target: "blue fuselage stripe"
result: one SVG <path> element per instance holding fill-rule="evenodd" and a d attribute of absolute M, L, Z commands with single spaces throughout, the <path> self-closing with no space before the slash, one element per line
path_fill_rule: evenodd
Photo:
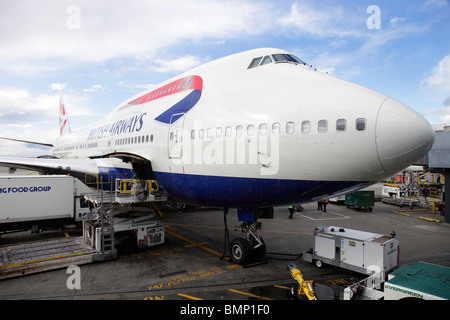
<path fill-rule="evenodd" d="M 155 177 L 161 187 L 175 200 L 180 202 L 205 205 L 215 207 L 238 207 L 287 205 L 297 203 L 308 202 L 317 197 L 325 195 L 331 195 L 341 190 L 346 192 L 350 192 L 368 185 L 374 182 L 348 181 L 321 181 L 247 178 L 212 176 L 181 174 L 162 172 L 155 172 Z"/>
<path fill-rule="evenodd" d="M 199 100 L 201 96 L 201 90 L 193 90 L 190 94 L 167 110 L 154 119 L 167 124 L 173 123 L 181 117 L 181 113 L 187 113 L 190 109 L 194 107 Z M 176 114 L 180 114 L 174 118 L 171 117 Z"/>

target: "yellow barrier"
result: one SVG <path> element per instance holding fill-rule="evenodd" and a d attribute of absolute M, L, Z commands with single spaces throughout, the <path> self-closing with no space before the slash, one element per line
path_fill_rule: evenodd
<path fill-rule="evenodd" d="M 147 188 L 149 192 L 156 192 L 159 190 L 159 186 L 156 180 L 147 180 L 127 179 L 117 179 L 116 182 L 116 189 L 119 193 L 126 194 L 131 194 L 137 192 L 136 185 L 142 181 L 145 181 L 146 185 L 146 190 Z"/>

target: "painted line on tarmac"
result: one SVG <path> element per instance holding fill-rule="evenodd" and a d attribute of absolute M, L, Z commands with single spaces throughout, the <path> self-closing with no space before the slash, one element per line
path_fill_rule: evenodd
<path fill-rule="evenodd" d="M 199 248 L 210 253 L 219 257 L 222 257 L 223 255 L 223 254 L 218 252 L 203 245 L 203 243 L 197 243 L 174 232 L 170 230 L 166 229 L 164 231 L 190 244 L 190 246 L 194 246 Z M 226 257 L 223 259 L 227 259 Z"/>
<path fill-rule="evenodd" d="M 266 297 L 260 296 L 245 292 L 233 289 L 229 289 L 228 291 L 240 294 L 245 295 L 256 298 L 266 300 L 274 300 Z"/>
<path fill-rule="evenodd" d="M 176 295 L 192 300 L 205 300 L 197 297 L 195 297 L 181 293 L 179 293 Z"/>
<path fill-rule="evenodd" d="M 350 217 L 345 215 L 330 211 L 326 211 L 326 213 L 334 214 L 340 217 L 334 217 L 336 218 L 331 217 L 321 218 L 315 218 L 298 213 L 295 213 L 295 214 L 309 219 L 314 221 L 329 220 L 335 220 L 346 219 L 350 219 Z"/>

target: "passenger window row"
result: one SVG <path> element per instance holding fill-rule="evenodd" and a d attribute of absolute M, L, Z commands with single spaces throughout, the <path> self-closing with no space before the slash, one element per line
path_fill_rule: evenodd
<path fill-rule="evenodd" d="M 261 136 L 267 135 L 270 130 L 272 134 L 277 135 L 281 133 L 282 128 L 279 122 L 275 122 L 270 129 L 269 129 L 267 124 L 263 123 L 256 127 L 252 124 L 250 124 L 245 128 L 241 125 L 236 126 L 235 131 L 236 137 L 242 137 L 245 131 L 247 136 L 252 136 L 256 134 L 263 135 Z M 233 136 L 233 129 L 231 126 L 227 126 L 224 131 L 221 127 L 214 129 L 210 128 L 206 129 L 199 129 L 197 136 L 200 139 L 204 139 L 205 134 L 207 138 L 221 138 L 222 136 L 229 137 Z M 312 128 L 311 120 L 306 120 L 300 123 L 300 129 L 301 133 L 306 134 L 310 133 Z M 358 118 L 355 122 L 355 127 L 356 131 L 362 131 L 366 130 L 367 122 L 365 118 Z M 326 133 L 329 129 L 327 120 L 318 120 L 317 129 L 319 133 Z M 347 130 L 347 119 L 338 119 L 336 122 L 336 131 L 342 132 Z M 294 134 L 296 131 L 296 126 L 295 122 L 291 121 L 286 123 L 285 130 L 286 134 Z M 196 130 L 191 130 L 191 139 L 196 139 Z"/>
<path fill-rule="evenodd" d="M 125 138 L 116 139 L 115 141 L 115 145 L 124 145 L 133 144 L 146 143 L 153 142 L 153 134 L 151 135 L 141 136 L 137 136 Z"/>

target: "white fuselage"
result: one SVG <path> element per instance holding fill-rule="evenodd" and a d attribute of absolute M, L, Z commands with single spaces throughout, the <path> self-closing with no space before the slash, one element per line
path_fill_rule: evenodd
<path fill-rule="evenodd" d="M 158 88 L 141 93 L 121 104 L 103 119 L 92 126 L 60 137 L 55 144 L 54 155 L 63 158 L 84 158 L 98 155 L 127 153 L 149 160 L 156 179 L 169 195 L 180 201 L 219 206 L 252 206 L 301 202 L 330 197 L 383 179 L 403 169 L 425 154 L 431 148 L 434 138 L 433 130 L 424 118 L 408 107 L 382 94 L 319 72 L 301 63 L 287 62 L 275 63 L 273 54 L 289 54 L 283 50 L 267 48 L 245 52 L 220 59 L 203 65 L 161 84 Z M 250 68 L 251 60 L 260 57 L 271 57 L 270 62 Z M 190 81 L 183 89 L 181 80 Z"/>

